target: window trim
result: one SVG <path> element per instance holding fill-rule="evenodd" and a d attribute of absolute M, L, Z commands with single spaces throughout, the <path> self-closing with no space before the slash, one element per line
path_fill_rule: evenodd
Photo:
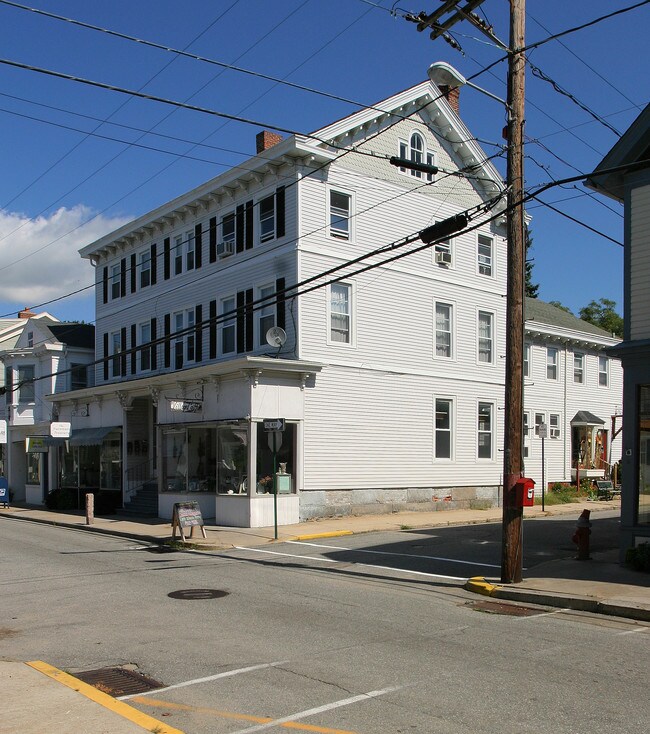
<path fill-rule="evenodd" d="M 586 382 L 586 354 L 583 352 L 577 352 L 573 351 L 573 384 L 578 385 L 584 385 Z M 581 361 L 580 372 L 581 377 L 580 380 L 576 380 L 576 359 L 579 357 Z"/>
<path fill-rule="evenodd" d="M 522 454 L 524 459 L 529 458 L 530 452 L 530 442 L 531 426 L 530 422 L 531 414 L 529 410 L 524 410 L 522 416 L 523 416 L 522 431 Z"/>
<path fill-rule="evenodd" d="M 258 235 L 257 239 L 260 244 L 272 241 L 276 238 L 276 225 L 277 215 L 276 198 L 275 191 L 267 196 L 264 196 L 258 199 L 257 203 L 258 213 L 257 219 Z M 262 216 L 262 204 L 271 201 L 270 216 L 267 215 L 263 220 Z M 263 237 L 262 225 L 262 221 L 266 222 L 270 222 L 270 229 Z"/>
<path fill-rule="evenodd" d="M 327 232 L 330 239 L 342 242 L 354 242 L 354 218 L 353 214 L 355 205 L 354 194 L 353 192 L 344 188 L 336 186 L 328 186 L 327 191 Z M 337 194 L 347 197 L 348 201 L 348 211 L 345 220 L 347 223 L 347 237 L 343 231 L 333 228 L 332 223 L 333 216 L 332 195 Z M 342 220 L 340 216 L 337 219 Z"/>
<path fill-rule="evenodd" d="M 221 356 L 235 354 L 237 349 L 237 333 L 236 296 L 232 295 L 220 299 L 219 306 L 219 330 L 218 343 L 220 347 Z M 227 329 L 232 331 L 232 350 L 225 351 L 225 337 L 224 333 Z M 231 316 L 226 319 L 223 316 L 227 313 L 231 313 Z M 233 304 L 226 308 L 225 303 Z"/>
<path fill-rule="evenodd" d="M 138 330 L 139 346 L 142 347 L 139 351 L 138 360 L 138 372 L 150 372 L 152 369 L 152 351 L 153 347 L 144 348 L 146 344 L 152 342 L 151 327 L 151 321 L 140 322 L 138 326 Z M 143 330 L 148 329 L 149 338 L 145 340 L 143 337 Z M 148 361 L 148 366 L 144 366 L 145 354 Z"/>
<path fill-rule="evenodd" d="M 496 439 L 497 441 L 496 430 L 496 417 L 495 402 L 492 400 L 478 400 L 476 410 L 476 422 L 475 426 L 476 434 L 476 460 L 479 462 L 494 462 Z M 488 433 L 490 436 L 490 457 L 483 457 L 479 456 L 480 447 L 479 436 L 483 433 Z M 481 406 L 485 405 L 490 406 L 490 427 L 489 431 L 481 431 L 480 426 Z"/>
<path fill-rule="evenodd" d="M 533 432 L 535 438 L 539 438 L 539 427 L 542 423 L 548 426 L 546 413 L 542 411 L 534 411 L 533 416 L 534 423 Z M 536 419 L 541 416 L 541 423 Z"/>
<path fill-rule="evenodd" d="M 523 378 L 530 378 L 532 369 L 532 345 L 528 342 L 524 342 L 523 363 Z"/>
<path fill-rule="evenodd" d="M 441 462 L 450 463 L 455 461 L 456 415 L 455 397 L 446 395 L 435 395 L 433 399 L 433 458 L 436 463 Z M 437 424 L 437 407 L 438 401 L 443 401 L 449 403 L 450 408 L 449 425 L 449 429 L 438 429 Z M 449 456 L 438 456 L 437 451 L 437 438 L 439 430 L 444 430 L 449 432 Z"/>
<path fill-rule="evenodd" d="M 117 377 L 121 376 L 121 356 L 122 351 L 121 344 L 121 331 L 115 331 L 110 333 L 110 339 L 109 343 L 111 360 L 110 377 Z"/>
<path fill-rule="evenodd" d="M 121 264 L 117 263 L 110 267 L 110 301 L 121 299 Z"/>
<path fill-rule="evenodd" d="M 546 346 L 546 380 L 555 382 L 559 381 L 560 377 L 559 364 L 559 348 L 550 346 Z M 556 357 L 554 363 L 549 363 L 549 357 L 552 352 L 554 352 Z M 555 377 L 549 377 L 549 368 L 552 367 L 555 369 Z"/>
<path fill-rule="evenodd" d="M 16 384 L 13 386 L 15 391 L 17 387 L 17 404 L 22 405 L 26 405 L 35 404 L 36 400 L 36 364 L 20 364 L 15 367 L 16 375 Z M 31 370 L 31 377 L 23 375 L 23 370 Z M 24 389 L 28 394 L 26 398 L 23 395 Z"/>
<path fill-rule="evenodd" d="M 139 271 L 139 288 L 142 289 L 151 286 L 152 282 L 152 266 L 151 249 L 147 248 L 139 253 L 138 267 Z M 148 275 L 148 282 L 144 282 L 147 278 Z M 145 263 L 147 266 L 145 269 Z"/>
<path fill-rule="evenodd" d="M 611 361 L 609 357 L 602 355 L 598 355 L 598 388 L 609 388 L 611 379 L 610 374 L 611 370 L 610 367 Z M 601 370 L 601 364 L 604 359 L 605 370 Z M 603 383 L 600 378 L 604 375 L 605 377 L 605 382 Z"/>
<path fill-rule="evenodd" d="M 495 248 L 495 239 L 493 236 L 482 233 L 478 233 L 476 243 L 477 251 L 476 249 L 477 261 L 477 274 L 482 277 L 495 278 L 495 260 L 494 256 Z M 489 240 L 490 252 L 488 265 L 482 265 L 481 261 L 481 257 L 487 257 L 480 254 L 480 248 L 482 244 L 485 246 L 481 241 L 482 237 L 485 240 Z M 489 267 L 490 273 L 485 273 L 481 272 L 481 267 Z"/>
<path fill-rule="evenodd" d="M 496 362 L 495 356 L 496 350 L 496 315 L 494 311 L 483 309 L 477 309 L 476 322 L 476 360 L 478 365 L 485 366 L 495 366 Z M 480 344 L 481 340 L 480 331 L 480 318 L 482 314 L 489 315 L 490 317 L 490 361 L 480 360 Z"/>
<path fill-rule="evenodd" d="M 346 348 L 356 348 L 356 291 L 355 282 L 343 281 L 330 284 L 327 289 L 327 338 L 326 343 L 329 345 Z M 349 341 L 337 341 L 332 338 L 332 318 L 333 314 L 332 307 L 332 289 L 337 286 L 348 288 L 348 308 L 349 328 L 348 326 Z"/>
<path fill-rule="evenodd" d="M 433 306 L 434 332 L 433 355 L 434 359 L 439 359 L 449 361 L 456 361 L 456 346 L 455 339 L 456 335 L 455 322 L 455 303 L 448 301 L 441 301 L 435 300 Z M 449 332 L 442 333 L 449 333 L 449 348 L 450 352 L 449 356 L 438 354 L 438 306 L 449 307 Z"/>
<path fill-rule="evenodd" d="M 275 299 L 271 299 L 264 303 L 260 303 L 259 308 L 256 313 L 256 327 L 258 335 L 258 347 L 268 346 L 266 340 L 266 334 L 269 328 L 276 326 L 276 306 Z M 276 294 L 276 287 L 274 283 L 269 283 L 262 286 L 257 287 L 257 300 Z M 271 325 L 264 328 L 262 324 L 264 320 L 270 318 L 272 322 Z"/>
<path fill-rule="evenodd" d="M 454 269 L 455 265 L 455 243 L 453 237 L 449 237 L 437 243 L 436 243 L 432 249 L 432 256 L 433 264 L 445 269 Z M 449 253 L 449 262 L 443 261 L 438 258 L 438 255 L 444 253 Z M 431 224 L 436 224 L 436 220 Z"/>

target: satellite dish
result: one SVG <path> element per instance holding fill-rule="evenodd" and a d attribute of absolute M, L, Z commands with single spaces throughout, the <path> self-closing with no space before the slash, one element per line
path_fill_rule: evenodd
<path fill-rule="evenodd" d="M 269 345 L 275 347 L 280 347 L 284 345 L 286 341 L 287 337 L 286 333 L 283 328 L 276 326 L 272 326 L 266 333 L 266 340 Z"/>

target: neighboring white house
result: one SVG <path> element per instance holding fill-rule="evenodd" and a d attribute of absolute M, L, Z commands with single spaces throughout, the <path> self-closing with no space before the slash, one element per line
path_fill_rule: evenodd
<path fill-rule="evenodd" d="M 506 260 L 503 183 L 452 104 L 428 81 L 306 136 L 281 137 L 265 131 L 258 135 L 258 155 L 80 250 L 96 269 L 96 388 L 52 397 L 62 420 L 72 420 L 74 434 L 60 462 L 78 466 L 84 444 L 95 448 L 102 464 L 102 488 L 120 490 L 126 506 L 142 512 L 145 494 L 150 512 L 170 518 L 174 502 L 198 500 L 204 516 L 228 526 L 272 525 L 274 456 L 263 419 L 285 418 L 277 459 L 279 523 L 343 513 L 492 505 L 500 500 L 504 387 Z M 527 410 L 558 409 L 563 456 L 550 449 L 549 479 L 571 479 L 568 438 L 573 407 L 609 420 L 620 400 L 614 379 L 606 392 L 590 381 L 580 386 L 579 399 L 569 398 L 562 365 L 558 363 L 558 379 L 548 385 L 560 397 L 550 403 L 541 392 L 527 394 Z M 604 338 L 542 324 L 533 344 L 567 344 L 596 358 Z M 460 213 L 468 215 L 469 227 L 428 246 L 412 234 Z M 440 168 L 435 174 L 389 164 L 391 155 Z M 590 363 L 584 374 L 596 375 Z"/>
<path fill-rule="evenodd" d="M 626 550 L 650 539 L 650 234 L 650 105 L 648 105 L 599 164 L 587 183 L 592 188 L 624 204 L 624 321 L 624 341 L 610 353 L 622 361 L 624 372 L 624 414 L 623 441 L 624 445 L 621 520 L 621 561 L 625 560 Z"/>
<path fill-rule="evenodd" d="M 62 322 L 46 313 L 39 314 L 23 311 L 15 328 L 17 333 L 11 344 L 4 343 L 0 359 L 4 363 L 5 395 L 3 403 L 4 419 L 7 423 L 7 455 L 4 469 L 14 501 L 22 501 L 32 504 L 43 504 L 46 494 L 58 485 L 57 443 L 64 443 L 50 438 L 50 424 L 57 420 L 56 408 L 43 398 L 48 394 L 88 387 L 95 373 L 87 368 L 94 356 L 94 326 Z"/>

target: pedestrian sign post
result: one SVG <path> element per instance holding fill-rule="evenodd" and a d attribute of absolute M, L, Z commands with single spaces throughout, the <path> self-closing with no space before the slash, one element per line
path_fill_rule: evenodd
<path fill-rule="evenodd" d="M 277 481 L 277 453 L 281 446 L 282 442 L 282 433 L 285 428 L 285 418 L 277 418 L 275 419 L 263 419 L 264 430 L 269 434 L 269 446 L 273 453 L 273 491 L 274 513 L 274 538 L 278 540 Z"/>

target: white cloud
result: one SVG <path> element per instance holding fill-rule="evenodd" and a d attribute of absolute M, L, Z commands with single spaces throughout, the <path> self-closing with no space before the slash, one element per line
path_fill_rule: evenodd
<path fill-rule="evenodd" d="M 46 216 L 40 216 L 33 220 L 22 214 L 0 210 L 0 298 L 5 303 L 13 303 L 18 307 L 45 302 L 92 284 L 96 276 L 95 270 L 88 260 L 80 258 L 79 249 L 123 225 L 129 219 L 95 216 L 92 210 L 82 205 L 71 208 L 61 208 Z"/>

